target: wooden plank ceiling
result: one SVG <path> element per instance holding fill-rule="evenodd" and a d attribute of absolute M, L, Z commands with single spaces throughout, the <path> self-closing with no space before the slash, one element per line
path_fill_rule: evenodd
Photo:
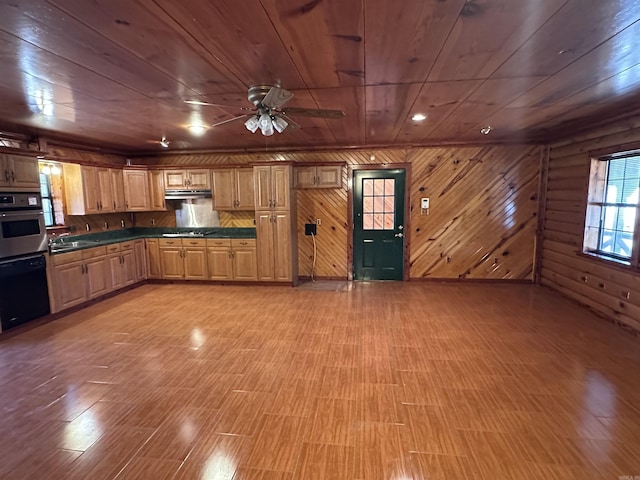
<path fill-rule="evenodd" d="M 171 0 L 32 0 L 25 2 L 0 1 L 0 126 L 8 130 L 85 143 L 130 153 L 161 151 L 158 141 L 164 136 L 171 141 L 171 150 L 258 150 L 305 149 L 350 146 L 390 146 L 546 140 L 633 110 L 640 96 L 640 1 L 546 0 L 527 1 L 497 0 L 219 0 L 178 2 Z M 287 106 L 343 110 L 343 120 L 294 117 L 302 127 L 268 137 L 248 132 L 240 120 L 206 130 L 205 135 L 194 136 L 187 127 L 196 123 L 210 125 L 239 115 L 238 107 L 249 107 L 245 92 L 250 85 L 278 83 L 296 95 Z M 201 100 L 230 106 L 225 108 L 184 104 L 184 100 Z M 428 115 L 423 122 L 411 121 L 414 113 Z M 479 131 L 489 124 L 493 130 L 485 137 Z"/>

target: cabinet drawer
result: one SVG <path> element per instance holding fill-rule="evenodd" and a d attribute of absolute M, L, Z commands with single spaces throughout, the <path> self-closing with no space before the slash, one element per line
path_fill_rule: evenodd
<path fill-rule="evenodd" d="M 81 251 L 83 260 L 84 259 L 89 259 L 97 257 L 106 255 L 106 246 L 99 246 L 101 247 L 97 247 L 86 249 Z"/>
<path fill-rule="evenodd" d="M 231 239 L 225 238 L 216 238 L 212 239 L 206 239 L 206 245 L 209 247 L 230 247 L 231 245 Z"/>
<path fill-rule="evenodd" d="M 120 244 L 111 244 L 106 246 L 106 251 L 108 254 L 120 252 L 121 249 Z"/>
<path fill-rule="evenodd" d="M 182 245 L 186 247 L 205 247 L 207 244 L 207 240 L 205 239 L 182 239 Z"/>
<path fill-rule="evenodd" d="M 127 242 L 122 242 L 118 245 L 120 245 L 120 250 L 123 251 L 129 250 L 133 250 L 134 246 L 134 242 L 133 241 L 129 241 Z"/>
<path fill-rule="evenodd" d="M 54 265 L 63 265 L 83 260 L 83 251 L 79 250 L 77 251 L 54 255 L 52 257 Z"/>
<path fill-rule="evenodd" d="M 158 240 L 158 243 L 160 247 L 181 247 L 182 245 L 182 239 L 178 238 L 168 239 L 162 238 Z"/>
<path fill-rule="evenodd" d="M 248 238 L 246 239 L 232 239 L 231 242 L 233 247 L 251 247 L 255 248 L 256 246 L 256 239 L 252 238 Z"/>

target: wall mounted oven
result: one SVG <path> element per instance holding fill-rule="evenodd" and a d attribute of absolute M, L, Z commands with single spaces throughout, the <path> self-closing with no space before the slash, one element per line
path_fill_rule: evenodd
<path fill-rule="evenodd" d="M 33 254 L 37 252 L 43 252 L 47 250 L 47 237 L 43 214 L 41 197 L 39 193 L 0 193 L 0 259 Z"/>

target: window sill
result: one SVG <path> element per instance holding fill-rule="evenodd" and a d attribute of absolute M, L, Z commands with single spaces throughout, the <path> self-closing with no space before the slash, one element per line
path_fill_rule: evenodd
<path fill-rule="evenodd" d="M 609 256 L 599 254 L 595 252 L 576 252 L 577 256 L 597 261 L 599 263 L 604 266 L 610 267 L 626 272 L 640 272 L 640 270 L 638 267 L 634 266 L 628 261 L 621 260 L 609 257 Z"/>

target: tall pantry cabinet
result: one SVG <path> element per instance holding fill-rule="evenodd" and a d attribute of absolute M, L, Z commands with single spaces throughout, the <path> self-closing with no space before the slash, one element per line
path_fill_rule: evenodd
<path fill-rule="evenodd" d="M 295 285 L 297 281 L 297 238 L 295 226 L 296 217 L 294 191 L 292 187 L 292 166 L 277 164 L 254 166 L 255 187 L 254 192 L 255 197 L 258 274 L 258 281 L 288 282 Z"/>

